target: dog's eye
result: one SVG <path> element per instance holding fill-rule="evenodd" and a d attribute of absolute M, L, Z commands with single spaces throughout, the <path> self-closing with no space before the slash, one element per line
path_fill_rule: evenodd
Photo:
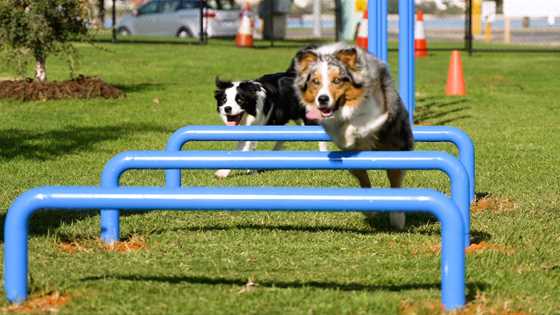
<path fill-rule="evenodd" d="M 319 85 L 321 84 L 320 80 L 315 78 L 316 79 L 313 79 L 312 78 L 311 83 L 315 85 Z"/>
<path fill-rule="evenodd" d="M 338 78 L 335 78 L 332 82 L 332 83 L 337 85 L 342 83 L 342 79 Z"/>
<path fill-rule="evenodd" d="M 236 97 L 236 102 L 239 103 L 243 103 L 245 100 L 243 97 L 239 96 Z"/>

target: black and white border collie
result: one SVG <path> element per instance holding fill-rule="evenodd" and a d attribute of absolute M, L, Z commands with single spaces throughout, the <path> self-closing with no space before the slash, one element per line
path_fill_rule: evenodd
<path fill-rule="evenodd" d="M 291 121 L 306 125 L 318 125 L 316 114 L 306 113 L 305 107 L 300 104 L 294 89 L 294 81 L 296 74 L 291 66 L 289 71 L 265 75 L 255 80 L 233 81 L 224 81 L 216 78 L 215 98 L 217 103 L 217 110 L 224 123 L 229 126 L 246 125 L 284 125 Z M 256 149 L 256 141 L 243 141 L 238 144 L 238 150 L 247 151 Z M 227 177 L 231 170 L 223 169 L 215 172 L 216 176 L 222 178 Z M 283 142 L 278 140 L 272 150 L 282 150 Z M 327 151 L 327 144 L 319 141 L 319 150 Z"/>

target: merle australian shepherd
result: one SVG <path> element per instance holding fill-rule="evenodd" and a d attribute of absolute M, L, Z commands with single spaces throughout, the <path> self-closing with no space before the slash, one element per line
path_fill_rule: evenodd
<path fill-rule="evenodd" d="M 216 77 L 215 97 L 217 104 L 217 110 L 223 121 L 227 126 L 248 125 L 284 125 L 291 121 L 307 125 L 318 125 L 317 121 L 313 115 L 306 115 L 306 108 L 300 104 L 294 89 L 294 82 L 296 75 L 295 69 L 291 65 L 288 71 L 265 75 L 255 80 L 233 81 L 223 81 Z M 256 149 L 256 142 L 251 141 L 243 141 L 238 144 L 238 150 L 247 151 Z M 223 169 L 216 171 L 215 175 L 220 178 L 227 177 L 231 170 Z M 281 150 L 284 142 L 278 141 L 272 150 Z M 319 150 L 326 151 L 326 143 L 319 142 Z"/>
<path fill-rule="evenodd" d="M 394 87 L 387 65 L 362 49 L 341 43 L 300 50 L 294 60 L 296 76 L 294 83 L 297 96 L 309 111 L 320 110 L 321 124 L 337 146 L 342 150 L 357 151 L 386 150 L 413 150 L 413 138 L 407 112 L 401 99 Z M 404 170 L 388 170 L 387 173 L 391 187 L 400 187 L 404 178 Z M 350 171 L 358 180 L 362 188 L 370 188 L 371 184 L 367 173 L 364 169 Z M 401 229 L 405 227 L 405 213 L 390 213 L 391 226 Z"/>

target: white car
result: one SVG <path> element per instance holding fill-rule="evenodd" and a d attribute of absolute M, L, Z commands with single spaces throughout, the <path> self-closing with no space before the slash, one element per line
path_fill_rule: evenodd
<path fill-rule="evenodd" d="M 232 0 L 209 0 L 205 1 L 195 0 L 151 0 L 146 3 L 134 11 L 132 15 L 128 15 L 122 18 L 116 27 L 118 34 L 122 36 L 131 35 L 170 35 L 183 38 L 192 37 L 198 37 L 200 33 L 200 9 L 201 3 L 205 3 L 203 29 L 209 37 L 224 37 L 235 36 L 238 30 L 240 17 L 240 7 Z"/>

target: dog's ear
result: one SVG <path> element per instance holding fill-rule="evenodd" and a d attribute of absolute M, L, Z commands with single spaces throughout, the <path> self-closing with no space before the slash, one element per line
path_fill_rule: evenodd
<path fill-rule="evenodd" d="M 250 81 L 243 81 L 239 83 L 239 88 L 244 91 L 252 93 L 258 92 L 260 89 L 260 85 L 254 82 Z"/>
<path fill-rule="evenodd" d="M 286 73 L 291 74 L 296 74 L 296 63 L 298 60 L 297 56 L 307 51 L 311 51 L 319 47 L 315 44 L 309 44 L 307 45 L 301 49 L 296 53 L 296 57 L 292 59 L 290 65 L 286 71 Z"/>
<path fill-rule="evenodd" d="M 356 48 L 345 48 L 347 49 L 342 49 L 338 51 L 335 53 L 335 57 L 350 69 L 355 71 L 358 67 L 358 52 Z"/>
<path fill-rule="evenodd" d="M 232 82 L 230 81 L 224 81 L 220 80 L 218 76 L 216 76 L 215 80 L 215 84 L 216 88 L 223 90 L 224 90 L 233 86 Z"/>
<path fill-rule="evenodd" d="M 318 56 L 313 50 L 307 49 L 303 49 L 299 51 L 298 52 L 295 57 L 295 67 L 294 67 L 297 73 L 300 74 L 305 72 L 309 69 L 310 65 L 318 61 Z"/>

